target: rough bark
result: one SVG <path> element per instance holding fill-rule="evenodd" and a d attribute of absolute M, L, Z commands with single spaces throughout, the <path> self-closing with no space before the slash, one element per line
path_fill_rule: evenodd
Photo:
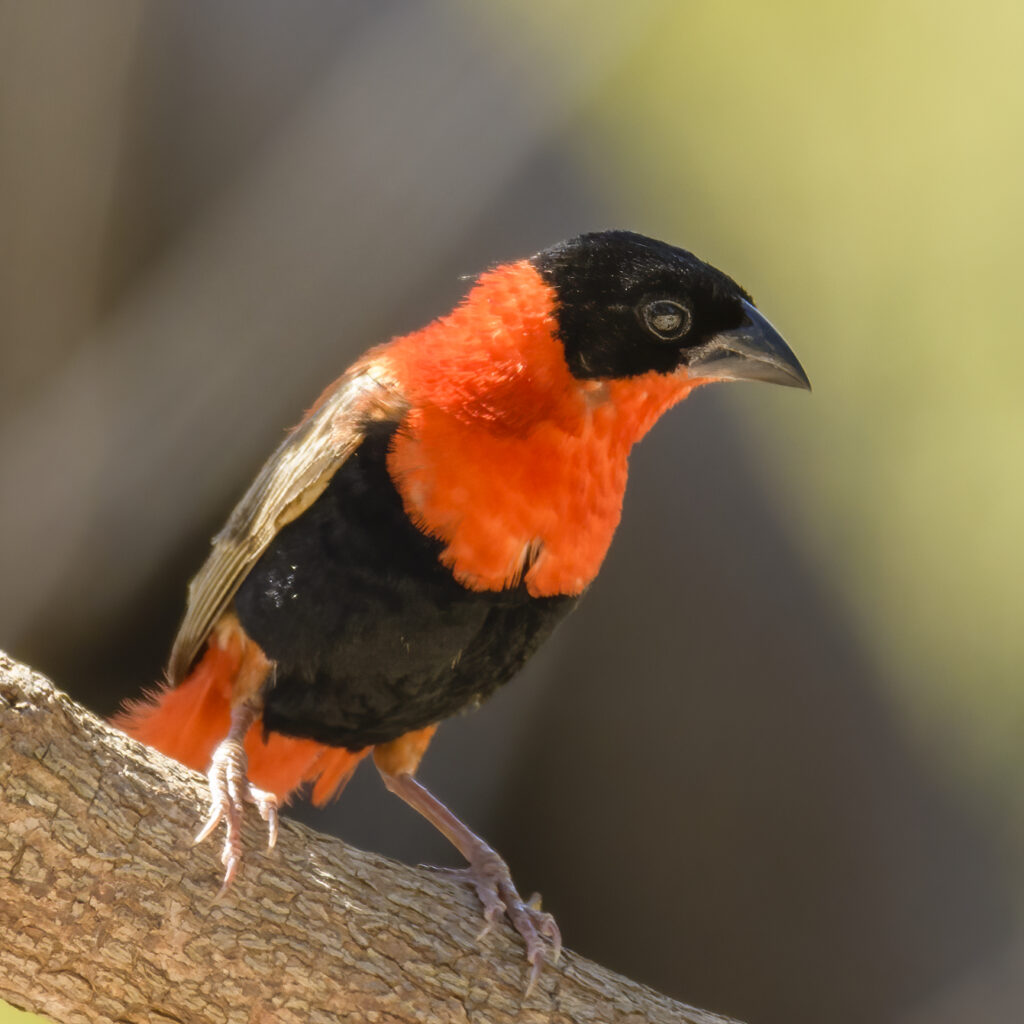
<path fill-rule="evenodd" d="M 399 865 L 286 820 L 276 850 L 266 853 L 262 825 L 252 814 L 246 828 L 247 858 L 230 892 L 216 900 L 220 869 L 215 842 L 193 847 L 191 840 L 205 808 L 204 779 L 110 728 L 31 670 L 0 653 L 0 998 L 63 1022 L 356 1022 L 541 1022 L 599 1024 L 730 1024 L 723 1018 L 684 1006 L 568 952 L 556 967 L 547 967 L 533 995 L 524 999 L 525 965 L 521 941 L 505 926 L 479 941 L 480 915 L 472 893 L 429 870 Z"/>

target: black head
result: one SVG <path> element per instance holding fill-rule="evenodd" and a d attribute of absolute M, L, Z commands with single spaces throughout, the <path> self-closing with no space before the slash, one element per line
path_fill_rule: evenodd
<path fill-rule="evenodd" d="M 569 368 L 578 379 L 626 378 L 653 371 L 671 374 L 683 365 L 703 376 L 760 379 L 806 387 L 810 386 L 795 357 L 767 321 L 756 312 L 750 297 L 735 281 L 689 252 L 629 231 L 610 231 L 582 235 L 540 252 L 530 261 L 559 297 L 556 317 Z M 739 366 L 752 361 L 769 366 Z"/>

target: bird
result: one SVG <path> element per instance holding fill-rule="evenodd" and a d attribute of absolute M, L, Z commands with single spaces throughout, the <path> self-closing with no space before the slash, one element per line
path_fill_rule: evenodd
<path fill-rule="evenodd" d="M 699 387 L 718 381 L 752 380 L 810 390 L 808 378 L 792 350 L 736 281 L 686 250 L 627 230 L 586 233 L 479 274 L 455 309 L 423 328 L 370 349 L 327 389 L 271 455 L 235 508 L 192 582 L 163 685 L 124 705 L 114 722 L 127 733 L 207 775 L 211 808 L 195 841 L 205 840 L 223 823 L 223 887 L 228 887 L 242 863 L 241 825 L 246 804 L 255 806 L 275 844 L 279 806 L 307 783 L 318 805 L 337 794 L 362 760 L 371 755 L 386 787 L 434 825 L 467 861 L 460 874 L 478 893 L 486 931 L 505 917 L 525 942 L 529 992 L 545 963 L 560 956 L 561 931 L 537 899 L 523 900 L 502 857 L 415 778 L 417 769 L 439 722 L 478 705 L 509 681 L 577 604 L 598 573 L 620 519 L 631 449 L 666 411 Z"/>

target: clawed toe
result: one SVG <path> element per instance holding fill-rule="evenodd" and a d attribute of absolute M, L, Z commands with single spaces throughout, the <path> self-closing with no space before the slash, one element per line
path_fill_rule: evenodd
<path fill-rule="evenodd" d="M 562 943 L 560 931 L 552 915 L 541 910 L 540 895 L 534 894 L 529 901 L 524 901 L 513 884 L 507 864 L 492 850 L 488 851 L 467 868 L 444 870 L 449 876 L 472 884 L 482 905 L 484 926 L 478 936 L 478 941 L 484 938 L 502 916 L 506 917 L 525 942 L 530 970 L 525 991 L 527 997 L 532 991 L 546 962 L 557 963 L 561 955 Z"/>
<path fill-rule="evenodd" d="M 208 838 L 223 820 L 225 827 L 225 839 L 221 857 L 225 872 L 219 896 L 223 894 L 236 876 L 242 855 L 242 822 L 245 804 L 253 804 L 268 827 L 268 849 L 274 846 L 277 838 L 279 822 L 277 798 L 273 794 L 253 787 L 246 776 L 246 758 L 240 743 L 230 739 L 220 744 L 214 754 L 208 774 L 211 804 L 210 814 L 193 842 L 198 843 Z"/>

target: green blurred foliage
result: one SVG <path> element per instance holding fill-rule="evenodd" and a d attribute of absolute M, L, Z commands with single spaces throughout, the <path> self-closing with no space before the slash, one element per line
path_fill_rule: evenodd
<path fill-rule="evenodd" d="M 48 1019 L 34 1014 L 24 1012 L 15 1008 L 0 1000 L 0 1024 L 49 1024 Z"/>
<path fill-rule="evenodd" d="M 724 2 L 639 4 L 605 9 L 577 0 L 538 5 L 505 4 L 500 17 L 538 48 L 557 46 L 566 62 L 597 55 L 617 66 L 573 130 L 582 159 L 627 226 L 688 246 L 729 271 L 747 286 L 800 355 L 816 389 L 812 398 L 754 388 L 737 397 L 736 415 L 749 418 L 755 457 L 798 541 L 821 566 L 892 685 L 892 699 L 920 743 L 980 798 L 1004 802 L 1021 794 L 1024 703 L 1024 562 L 1020 530 L 1024 519 L 1024 406 L 1020 394 L 1024 363 L 1018 281 L 1023 272 L 1024 77 L 1019 70 L 1024 7 L 994 0 L 972 5 L 905 0 L 851 4 Z M 617 53 L 614 42 L 638 18 L 648 18 L 642 37 Z"/>

